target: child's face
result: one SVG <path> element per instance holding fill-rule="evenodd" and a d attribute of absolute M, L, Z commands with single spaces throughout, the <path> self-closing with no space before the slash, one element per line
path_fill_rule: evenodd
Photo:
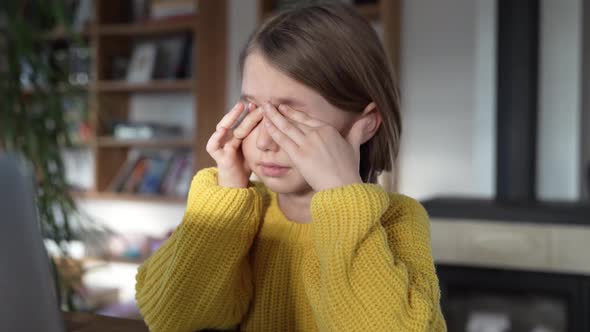
<path fill-rule="evenodd" d="M 297 110 L 326 123 L 334 127 L 344 136 L 354 119 L 355 114 L 341 110 L 333 106 L 318 93 L 289 77 L 273 67 L 257 52 L 253 52 L 247 58 L 244 65 L 242 85 L 242 100 L 261 106 L 265 102 L 269 102 L 276 107 L 281 104 L 286 104 Z M 300 174 L 294 167 L 286 152 L 281 149 L 274 141 L 261 121 L 243 141 L 242 148 L 247 164 L 260 180 L 271 190 L 278 193 L 295 193 L 302 194 L 309 192 L 311 188 Z M 262 171 L 260 162 L 273 163 L 291 168 L 281 176 L 266 176 Z M 317 170 L 321 172 L 330 170 Z"/>

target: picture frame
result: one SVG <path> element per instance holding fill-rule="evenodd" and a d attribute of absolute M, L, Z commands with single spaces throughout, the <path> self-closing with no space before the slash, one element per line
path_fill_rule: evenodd
<path fill-rule="evenodd" d="M 159 79 L 172 79 L 181 78 L 186 70 L 186 64 L 183 63 L 185 50 L 189 41 L 189 36 L 183 35 L 176 35 L 178 36 L 173 36 L 159 40 L 155 67 L 154 70 L 154 78 Z"/>
<path fill-rule="evenodd" d="M 157 50 L 157 45 L 153 42 L 143 42 L 135 46 L 129 65 L 126 78 L 129 83 L 144 83 L 152 80 L 156 60 Z"/>

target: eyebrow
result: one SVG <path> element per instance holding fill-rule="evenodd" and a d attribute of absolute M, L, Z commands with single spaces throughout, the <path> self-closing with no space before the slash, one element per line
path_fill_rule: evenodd
<path fill-rule="evenodd" d="M 277 106 L 281 104 L 284 104 L 292 107 L 296 107 L 298 106 L 300 107 L 305 105 L 304 103 L 296 99 L 287 97 L 282 97 L 284 98 L 277 98 L 275 101 Z M 240 97 L 240 100 L 247 101 L 257 101 L 255 100 L 257 99 L 250 95 L 242 93 Z"/>

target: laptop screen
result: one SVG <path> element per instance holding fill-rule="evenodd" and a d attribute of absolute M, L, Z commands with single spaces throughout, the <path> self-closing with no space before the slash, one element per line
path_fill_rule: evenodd
<path fill-rule="evenodd" d="M 23 159 L 15 155 L 0 153 L 0 331 L 37 331 L 64 332 L 61 313 L 58 306 L 54 283 L 48 258 L 44 247 L 37 216 L 37 211 L 34 201 L 34 190 L 32 177 L 25 170 Z"/>

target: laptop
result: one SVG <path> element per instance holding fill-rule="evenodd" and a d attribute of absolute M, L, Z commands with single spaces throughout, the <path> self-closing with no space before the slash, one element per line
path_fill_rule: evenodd
<path fill-rule="evenodd" d="M 64 332 L 64 325 L 55 290 L 55 286 L 48 257 L 43 244 L 34 198 L 34 190 L 32 176 L 27 172 L 22 158 L 15 155 L 0 153 L 0 331 L 23 332 L 37 331 L 58 332 Z"/>

